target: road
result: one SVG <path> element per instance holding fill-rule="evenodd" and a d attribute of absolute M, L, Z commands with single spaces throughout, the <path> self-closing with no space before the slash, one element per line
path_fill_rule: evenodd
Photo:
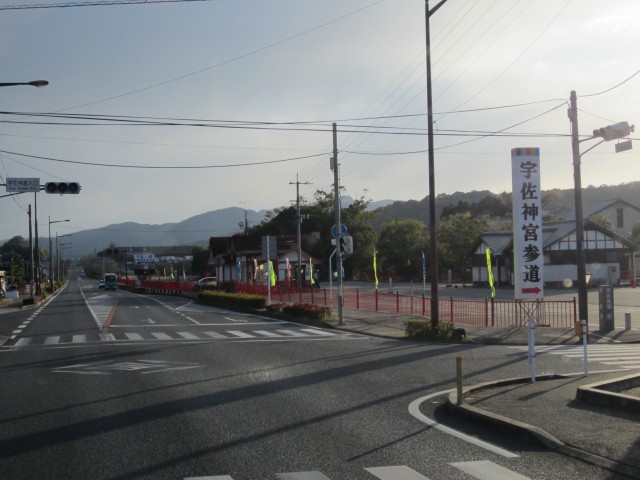
<path fill-rule="evenodd" d="M 606 471 L 450 418 L 442 407 L 445 391 L 454 387 L 455 356 L 464 356 L 466 383 L 527 375 L 526 353 L 498 346 L 443 345 L 375 338 L 334 330 L 325 330 L 202 306 L 183 298 L 146 296 L 98 290 L 95 282 L 74 276 L 64 290 L 41 307 L 4 315 L 1 321 L 12 321 L 19 325 L 13 337 L 0 348 L 0 478 L 131 479 L 176 479 L 243 480 L 266 479 L 294 480 L 489 479 L 540 479 L 609 478 Z M 559 373 L 580 371 L 580 361 L 548 355 L 544 360 Z M 454 426 L 459 435 L 420 419 Z M 463 434 L 477 436 L 475 443 Z"/>

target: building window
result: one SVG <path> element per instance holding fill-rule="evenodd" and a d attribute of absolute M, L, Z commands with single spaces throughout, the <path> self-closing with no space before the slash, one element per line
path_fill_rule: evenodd
<path fill-rule="evenodd" d="M 624 220 L 623 209 L 621 208 L 616 210 L 617 214 L 617 228 L 624 228 Z"/>

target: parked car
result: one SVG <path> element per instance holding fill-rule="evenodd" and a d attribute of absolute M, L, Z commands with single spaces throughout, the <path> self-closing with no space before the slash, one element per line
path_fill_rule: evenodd
<path fill-rule="evenodd" d="M 195 289 L 201 291 L 201 290 L 205 290 L 216 289 L 217 287 L 217 278 L 215 277 L 204 277 L 195 282 Z"/>
<path fill-rule="evenodd" d="M 98 284 L 98 288 L 100 289 L 104 289 L 105 288 L 105 284 L 104 280 L 99 280 Z"/>

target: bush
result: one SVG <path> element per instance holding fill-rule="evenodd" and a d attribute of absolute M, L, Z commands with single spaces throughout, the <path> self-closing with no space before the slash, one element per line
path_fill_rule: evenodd
<path fill-rule="evenodd" d="M 430 320 L 418 319 L 413 319 L 405 322 L 405 333 L 408 338 L 422 338 L 438 340 L 462 340 L 465 336 L 464 329 L 456 329 L 453 324 L 445 322 L 439 322 L 438 327 L 434 329 Z"/>
<path fill-rule="evenodd" d="M 203 303 L 220 306 L 253 309 L 261 309 L 265 307 L 267 299 L 265 297 L 257 295 L 241 294 L 230 293 L 218 291 L 207 290 L 198 293 L 198 300 Z"/>
<path fill-rule="evenodd" d="M 332 315 L 332 310 L 328 307 L 309 304 L 295 304 L 277 303 L 267 306 L 265 309 L 270 312 L 280 313 L 288 316 L 307 319 L 327 321 L 331 319 Z"/>

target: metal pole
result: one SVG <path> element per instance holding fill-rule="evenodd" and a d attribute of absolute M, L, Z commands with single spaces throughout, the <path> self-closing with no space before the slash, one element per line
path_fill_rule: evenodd
<path fill-rule="evenodd" d="M 30 298 L 34 300 L 35 292 L 35 286 L 34 282 L 35 276 L 34 253 L 33 246 L 32 230 L 31 211 L 31 206 L 30 204 L 28 209 L 29 225 L 29 247 L 31 255 L 31 264 L 30 287 Z M 12 273 L 12 283 L 16 282 L 13 277 L 13 271 Z"/>
<path fill-rule="evenodd" d="M 40 293 L 40 258 L 39 245 L 38 234 L 37 211 L 37 191 L 34 194 L 34 222 L 35 244 L 35 259 L 36 265 L 35 267 L 36 283 L 35 287 L 36 293 Z"/>
<path fill-rule="evenodd" d="M 586 281 L 586 263 L 584 247 L 584 227 L 582 197 L 581 176 L 580 163 L 581 165 L 580 154 L 577 112 L 577 96 L 575 91 L 571 91 L 570 98 L 570 106 L 568 114 L 571 122 L 571 130 L 574 176 L 574 187 L 576 230 L 576 241 L 578 300 L 578 321 L 584 320 L 588 322 L 587 288 Z"/>
<path fill-rule="evenodd" d="M 341 230 L 341 205 L 340 198 L 339 169 L 337 143 L 337 124 L 333 122 L 333 151 L 332 164 L 334 175 L 334 195 L 336 231 L 336 263 L 338 291 L 338 320 L 339 325 L 344 325 L 343 312 L 343 302 L 342 253 L 340 244 L 342 235 Z"/>
<path fill-rule="evenodd" d="M 427 105 L 428 111 L 427 115 L 428 127 L 428 147 L 429 151 L 428 158 L 429 184 L 429 217 L 430 251 L 431 293 L 431 323 L 433 328 L 437 329 L 439 325 L 438 282 L 437 241 L 436 213 L 435 202 L 435 174 L 433 116 L 432 78 L 431 61 L 430 36 L 430 27 L 429 18 L 448 0 L 443 0 L 439 3 L 430 11 L 428 0 L 425 1 L 426 56 L 427 92 Z"/>

